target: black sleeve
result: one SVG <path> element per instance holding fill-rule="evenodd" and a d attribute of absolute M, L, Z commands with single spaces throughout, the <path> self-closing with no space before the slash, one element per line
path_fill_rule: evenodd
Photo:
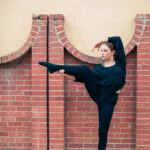
<path fill-rule="evenodd" d="M 116 60 L 117 58 L 120 62 L 126 74 L 126 58 L 123 45 L 121 38 L 119 36 L 115 36 L 113 37 L 108 37 L 108 42 L 112 42 L 114 44 L 115 48 L 115 49 L 117 53 Z"/>

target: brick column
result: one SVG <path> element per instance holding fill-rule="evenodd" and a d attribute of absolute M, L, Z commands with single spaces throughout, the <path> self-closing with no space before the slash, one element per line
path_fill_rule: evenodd
<path fill-rule="evenodd" d="M 136 150 L 149 150 L 150 148 L 150 15 L 142 15 L 136 17 L 136 21 L 138 21 L 139 27 L 139 33 L 140 40 L 138 44 L 137 53 L 137 103 L 136 108 L 137 106 L 136 121 Z"/>
<path fill-rule="evenodd" d="M 32 45 L 32 134 L 32 149 L 36 149 L 42 150 L 47 149 L 47 133 L 48 129 L 47 124 L 47 98 L 49 98 L 49 149 L 59 149 L 64 150 L 64 133 L 65 135 L 64 126 L 64 78 L 57 73 L 52 74 L 48 73 L 48 77 L 47 75 L 47 71 L 45 67 L 38 65 L 38 61 L 47 61 L 47 57 L 49 57 L 49 62 L 60 64 L 64 64 L 64 50 L 63 46 L 59 42 L 59 40 L 56 34 L 56 29 L 57 24 L 62 24 L 56 19 L 62 19 L 58 16 L 52 15 L 49 16 L 45 15 L 38 16 L 34 16 L 33 18 L 39 27 L 40 28 L 36 38 L 36 42 Z M 48 44 L 49 48 L 49 56 L 47 53 L 47 17 L 49 17 L 49 42 Z M 49 79 L 48 85 L 49 87 L 49 95 L 47 95 L 47 78 Z"/>
<path fill-rule="evenodd" d="M 32 90 L 31 88 L 32 94 L 32 150 L 45 150 L 47 147 L 47 124 L 46 105 L 47 96 L 46 87 L 47 83 L 46 82 L 47 76 L 47 72 L 46 68 L 39 65 L 38 64 L 39 61 L 46 61 L 47 55 L 46 42 L 46 38 L 47 32 L 46 34 L 47 17 L 46 15 L 43 15 L 39 16 L 33 16 L 33 19 L 35 23 L 35 27 L 40 29 L 38 31 L 38 32 L 33 33 L 36 34 L 36 42 L 33 43 L 32 50 L 32 75 Z"/>
<path fill-rule="evenodd" d="M 49 74 L 49 102 L 50 122 L 50 149 L 56 149 L 63 150 L 65 149 L 64 144 L 65 146 L 64 135 L 65 134 L 64 127 L 64 77 L 59 75 L 58 73 L 53 73 L 55 74 Z M 63 18 L 62 16 L 56 15 L 50 15 L 49 18 L 49 57 L 49 62 L 51 62 L 57 64 L 64 64 L 64 49 L 62 45 L 60 43 L 56 33 L 56 26 L 60 24 L 62 24 Z"/>

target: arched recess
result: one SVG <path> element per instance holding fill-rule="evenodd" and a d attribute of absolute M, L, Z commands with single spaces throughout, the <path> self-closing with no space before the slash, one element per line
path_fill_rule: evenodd
<path fill-rule="evenodd" d="M 49 18 L 53 20 L 54 20 L 55 27 L 56 33 L 61 44 L 65 47 L 67 51 L 80 60 L 81 60 L 88 63 L 92 63 L 96 64 L 100 62 L 102 60 L 98 57 L 95 57 L 87 55 L 83 53 L 72 45 L 70 41 L 68 39 L 65 32 L 64 27 L 64 16 L 61 14 L 56 14 L 52 15 L 49 15 Z M 16 51 L 5 56 L 0 57 L 0 64 L 3 64 L 14 60 L 24 55 L 32 46 L 36 41 L 36 38 L 38 33 L 40 29 L 40 20 L 45 19 L 46 19 L 47 15 L 33 15 L 32 18 L 32 26 L 30 34 L 27 40 L 22 47 L 17 50 Z M 142 35 L 144 31 L 145 25 L 144 19 L 142 19 L 147 17 L 146 14 L 137 14 L 135 18 L 135 30 L 133 35 L 131 39 L 125 47 L 125 53 L 126 55 L 130 53 L 139 42 L 140 38 Z"/>
<path fill-rule="evenodd" d="M 98 57 L 95 57 L 87 55 L 83 53 L 72 45 L 68 38 L 67 38 L 64 27 L 64 16 L 60 14 L 58 14 L 53 16 L 55 27 L 57 34 L 59 40 L 61 44 L 65 47 L 68 52 L 72 54 L 72 55 L 80 60 L 81 60 L 88 63 L 92 63 L 96 64 L 100 62 L 102 60 Z M 138 45 L 140 38 L 142 35 L 144 31 L 145 26 L 145 22 L 144 22 L 143 18 L 146 18 L 146 15 L 144 14 L 137 14 L 135 18 L 135 30 L 133 35 L 131 39 L 125 47 L 125 54 L 127 55 Z"/>
<path fill-rule="evenodd" d="M 10 62 L 15 60 L 19 58 L 24 55 L 27 51 L 29 51 L 32 46 L 36 41 L 36 38 L 38 33 L 40 29 L 40 20 L 42 20 L 43 19 L 41 15 L 32 15 L 32 27 L 29 35 L 25 43 L 17 50 L 7 55 L 3 56 L 0 57 L 0 64 L 2 64 Z"/>

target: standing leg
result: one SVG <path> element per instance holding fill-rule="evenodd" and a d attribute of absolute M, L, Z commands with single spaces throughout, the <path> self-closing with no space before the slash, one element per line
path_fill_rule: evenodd
<path fill-rule="evenodd" d="M 47 67 L 49 72 L 51 73 L 61 70 L 59 69 L 64 69 L 66 74 L 73 75 L 75 76 L 76 80 L 77 81 L 82 82 L 84 83 L 87 90 L 90 96 L 93 100 L 97 97 L 99 93 L 99 89 L 100 87 L 98 85 L 98 81 L 96 77 L 92 71 L 91 71 L 87 65 L 75 65 L 77 66 L 69 65 L 58 65 L 50 63 L 44 62 L 39 62 L 39 64 Z"/>
<path fill-rule="evenodd" d="M 114 100 L 117 100 L 118 96 L 118 94 L 114 94 L 113 96 L 113 94 L 109 96 L 107 94 L 106 98 L 108 99 L 105 99 L 98 104 L 99 118 L 99 137 L 98 150 L 106 150 L 107 140 L 108 132 L 109 128 L 113 113 L 115 105 L 112 102 L 112 98 L 114 102 Z M 107 93 L 102 93 L 105 94 Z"/>

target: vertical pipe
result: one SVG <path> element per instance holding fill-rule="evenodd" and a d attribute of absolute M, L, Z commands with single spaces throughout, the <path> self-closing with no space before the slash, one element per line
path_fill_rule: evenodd
<path fill-rule="evenodd" d="M 47 150 L 49 150 L 49 73 L 47 68 Z M 47 62 L 49 62 L 49 16 L 47 16 Z"/>

